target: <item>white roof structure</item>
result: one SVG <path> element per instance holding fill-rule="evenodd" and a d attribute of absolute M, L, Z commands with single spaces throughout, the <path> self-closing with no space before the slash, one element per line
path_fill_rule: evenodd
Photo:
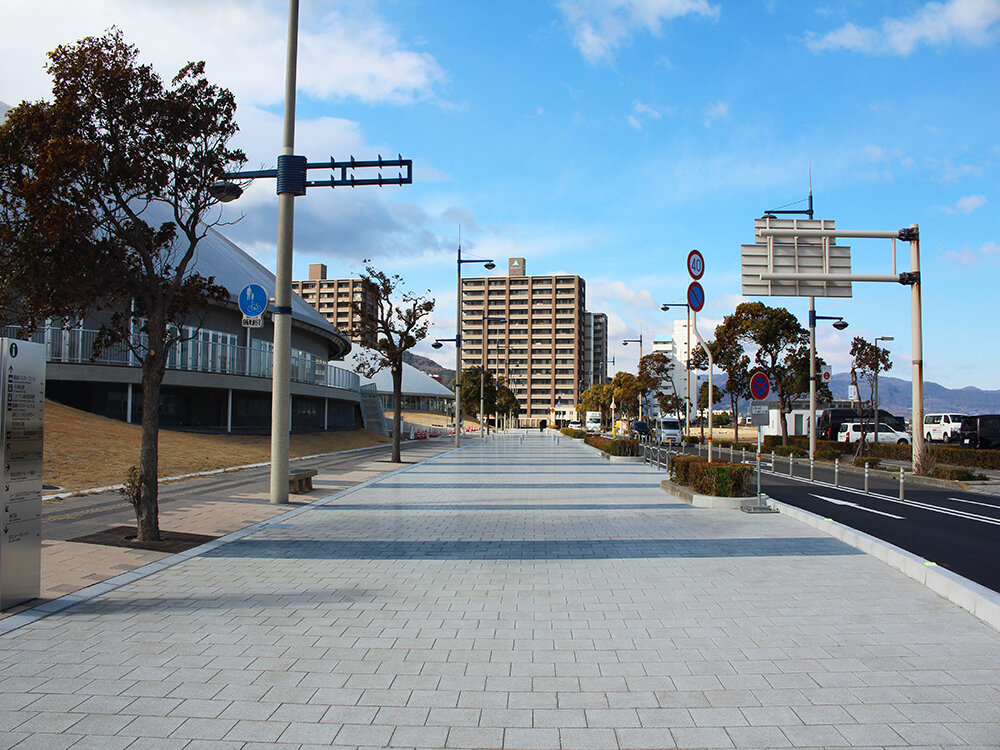
<path fill-rule="evenodd" d="M 453 398 L 454 394 L 452 390 L 420 370 L 408 364 L 403 363 L 402 396 L 422 396 L 440 398 Z M 374 383 L 380 394 L 393 394 L 392 377 L 389 368 L 384 368 L 375 374 L 373 379 L 360 375 L 362 385 Z M 357 373 L 357 361 L 360 353 L 367 349 L 358 344 L 354 344 L 352 352 L 343 359 L 344 365 L 353 371 Z"/>

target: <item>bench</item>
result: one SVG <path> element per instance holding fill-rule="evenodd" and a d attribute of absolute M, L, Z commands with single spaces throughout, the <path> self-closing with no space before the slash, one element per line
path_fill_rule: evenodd
<path fill-rule="evenodd" d="M 318 471 L 314 469 L 300 469 L 289 472 L 289 492 L 292 494 L 302 494 L 313 490 L 312 477 L 316 476 Z"/>

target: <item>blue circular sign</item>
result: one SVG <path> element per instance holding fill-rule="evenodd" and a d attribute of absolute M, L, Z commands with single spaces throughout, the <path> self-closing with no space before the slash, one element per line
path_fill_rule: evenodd
<path fill-rule="evenodd" d="M 264 287 L 258 284 L 248 284 L 241 291 L 238 299 L 239 307 L 244 316 L 252 318 L 261 316 L 266 310 L 268 306 L 268 296 Z"/>
<path fill-rule="evenodd" d="M 750 388 L 752 397 L 757 400 L 765 400 L 769 396 L 771 388 L 770 378 L 762 371 L 755 371 L 750 378 Z"/>
<path fill-rule="evenodd" d="M 703 308 L 705 300 L 705 294 L 700 282 L 694 281 L 688 286 L 687 299 L 692 311 L 697 312 Z"/>

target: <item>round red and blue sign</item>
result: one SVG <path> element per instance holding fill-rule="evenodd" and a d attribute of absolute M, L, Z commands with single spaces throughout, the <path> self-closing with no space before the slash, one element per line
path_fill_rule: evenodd
<path fill-rule="evenodd" d="M 693 312 L 698 312 L 703 308 L 705 301 L 705 294 L 702 286 L 699 282 L 695 281 L 689 285 L 687 293 L 687 300 L 690 307 Z"/>
<path fill-rule="evenodd" d="M 762 371 L 756 371 L 750 375 L 750 389 L 752 397 L 757 400 L 764 400 L 768 398 L 771 390 L 771 384 L 768 375 Z"/>

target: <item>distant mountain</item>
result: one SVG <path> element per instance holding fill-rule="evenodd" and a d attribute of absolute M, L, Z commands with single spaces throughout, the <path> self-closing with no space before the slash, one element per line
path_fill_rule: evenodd
<path fill-rule="evenodd" d="M 947 412 L 971 414 L 1000 413 L 1000 390 L 983 390 L 972 386 L 959 389 L 950 389 L 931 381 L 924 381 L 924 413 Z M 879 378 L 879 400 L 881 408 L 900 416 L 909 416 L 912 410 L 912 382 L 894 377 L 884 376 Z M 840 373 L 833 376 L 830 388 L 836 399 L 847 399 L 850 380 L 850 373 Z M 868 398 L 868 384 L 862 384 L 861 389 L 862 398 Z"/>
<path fill-rule="evenodd" d="M 924 381 L 924 413 L 1000 414 L 1000 390 L 984 390 L 970 386 L 959 389 L 950 389 L 932 381 Z M 898 416 L 910 416 L 912 409 L 912 381 L 882 375 L 879 379 L 879 396 L 880 408 Z M 831 378 L 830 389 L 836 401 L 847 401 L 849 395 L 850 373 L 837 373 Z M 725 387 L 727 377 L 723 374 L 714 376 L 715 387 Z M 722 401 L 716 405 L 716 409 L 729 409 L 729 398 L 724 395 Z M 861 397 L 867 400 L 869 396 L 867 382 L 861 385 Z M 744 415 L 748 409 L 748 403 L 741 400 L 737 410 Z"/>
<path fill-rule="evenodd" d="M 447 387 L 451 388 L 455 375 L 455 371 L 444 367 L 435 361 L 423 356 L 408 351 L 404 353 L 404 362 L 433 377 L 439 379 L 441 383 Z"/>

